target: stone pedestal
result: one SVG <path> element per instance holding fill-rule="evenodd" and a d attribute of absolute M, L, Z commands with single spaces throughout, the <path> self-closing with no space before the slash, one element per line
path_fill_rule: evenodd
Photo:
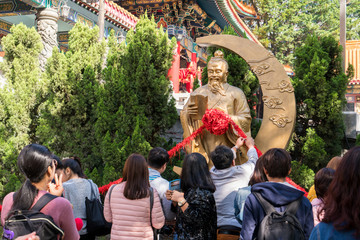
<path fill-rule="evenodd" d="M 59 17 L 57 10 L 50 8 L 43 8 L 37 10 L 36 16 L 37 26 L 37 30 L 41 37 L 44 48 L 40 54 L 39 60 L 40 64 L 40 68 L 43 72 L 45 69 L 45 65 L 48 58 L 52 55 L 52 51 L 54 47 L 58 47 L 57 36 L 58 25 L 57 24 Z"/>

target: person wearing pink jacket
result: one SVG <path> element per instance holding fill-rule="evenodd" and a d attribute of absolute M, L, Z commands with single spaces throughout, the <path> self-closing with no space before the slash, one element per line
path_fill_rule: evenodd
<path fill-rule="evenodd" d="M 153 200 L 152 212 L 150 215 L 150 194 L 149 173 L 147 164 L 145 159 L 142 155 L 136 154 L 132 154 L 127 158 L 123 172 L 123 182 L 110 189 L 105 198 L 104 209 L 104 216 L 107 222 L 112 222 L 111 237 L 112 240 L 131 239 L 137 239 L 152 240 L 154 235 L 152 228 L 158 229 L 162 228 L 165 222 L 165 219 L 157 191 L 153 189 L 154 202 Z"/>

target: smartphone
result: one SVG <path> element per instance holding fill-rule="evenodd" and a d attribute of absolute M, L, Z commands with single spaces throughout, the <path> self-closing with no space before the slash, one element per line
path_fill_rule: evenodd
<path fill-rule="evenodd" d="M 169 182 L 169 190 L 175 190 L 180 191 L 180 179 L 176 179 Z"/>

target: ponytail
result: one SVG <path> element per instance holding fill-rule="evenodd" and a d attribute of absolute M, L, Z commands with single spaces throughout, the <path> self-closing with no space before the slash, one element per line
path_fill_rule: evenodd
<path fill-rule="evenodd" d="M 82 168 L 81 167 L 81 163 L 79 158 L 75 156 L 76 157 L 73 157 L 65 159 L 62 160 L 63 169 L 70 168 L 70 169 L 73 173 L 78 175 L 81 178 L 87 178 L 87 177 L 83 172 Z"/>
<path fill-rule="evenodd" d="M 33 185 L 29 179 L 26 179 L 26 180 L 23 184 L 18 192 L 14 193 L 16 195 L 13 199 L 13 204 L 11 210 L 11 211 L 16 210 L 29 210 L 32 205 L 36 196 L 38 195 L 38 189 Z"/>
<path fill-rule="evenodd" d="M 23 173 L 26 178 L 26 180 L 23 184 L 19 190 L 15 195 L 13 199 L 13 204 L 10 211 L 17 210 L 28 210 L 32 205 L 36 196 L 37 196 L 39 191 L 32 183 L 38 183 L 43 180 L 49 166 L 52 166 L 53 161 L 52 154 L 47 147 L 37 144 L 29 144 L 22 149 L 18 157 L 17 163 L 19 170 Z"/>

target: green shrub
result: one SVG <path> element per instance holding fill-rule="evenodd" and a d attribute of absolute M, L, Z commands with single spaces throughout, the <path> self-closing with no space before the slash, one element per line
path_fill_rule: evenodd
<path fill-rule="evenodd" d="M 315 174 L 314 171 L 304 164 L 302 164 L 297 161 L 292 161 L 292 170 L 289 176 L 294 182 L 304 188 L 308 191 L 310 188 L 314 183 L 314 178 Z"/>
<path fill-rule="evenodd" d="M 358 146 L 360 145 L 360 134 L 356 136 L 356 140 L 355 145 Z"/>
<path fill-rule="evenodd" d="M 304 140 L 304 146 L 302 150 L 303 156 L 304 156 L 303 161 L 304 165 L 305 164 L 315 171 L 316 171 L 323 167 L 327 162 L 327 155 L 325 149 L 325 144 L 324 140 L 320 137 L 318 136 L 313 128 L 308 128 L 306 132 L 306 136 Z"/>

